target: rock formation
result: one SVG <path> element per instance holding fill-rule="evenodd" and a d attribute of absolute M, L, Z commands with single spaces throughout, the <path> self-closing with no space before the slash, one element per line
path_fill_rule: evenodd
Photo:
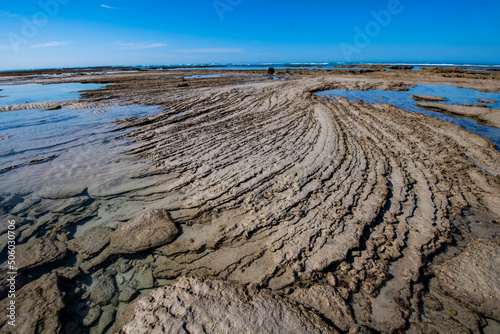
<path fill-rule="evenodd" d="M 468 307 L 483 315 L 500 321 L 500 243 L 482 239 L 476 239 L 470 243 L 464 251 L 458 256 L 442 264 L 437 266 L 435 270 L 441 287 L 450 295 Z"/>
<path fill-rule="evenodd" d="M 170 243 L 177 235 L 179 231 L 175 224 L 169 216 L 166 210 L 155 209 L 143 213 L 126 223 L 121 225 L 111 234 L 110 241 L 110 247 L 113 253 L 135 253 L 164 245 Z"/>
<path fill-rule="evenodd" d="M 15 299 L 6 298 L 0 302 L 0 307 L 5 313 L 10 304 L 10 300 L 15 300 L 16 309 L 15 313 L 16 315 L 15 328 L 7 323 L 8 319 L 4 312 L 0 320 L 0 328 L 2 333 L 44 334 L 55 333 L 60 333 L 62 329 L 61 323 L 59 317 L 61 311 L 64 307 L 63 293 L 60 291 L 58 277 L 54 274 L 48 274 L 41 277 L 41 278 L 26 285 L 17 291 Z"/>
<path fill-rule="evenodd" d="M 428 110 L 459 115 L 471 118 L 481 122 L 485 125 L 500 128 L 500 109 L 495 109 L 489 108 L 483 105 L 458 105 L 435 103 L 416 103 L 417 106 Z"/>
<path fill-rule="evenodd" d="M 413 95 L 412 98 L 416 101 L 435 102 L 447 101 L 447 98 L 435 96 L 423 95 Z"/>
<path fill-rule="evenodd" d="M 17 266 L 19 270 L 31 270 L 42 265 L 55 262 L 64 258 L 67 253 L 67 248 L 65 244 L 51 237 L 42 237 L 44 238 L 34 239 L 24 244 L 19 245 L 17 248 Z"/>
<path fill-rule="evenodd" d="M 337 333 L 334 329 L 328 325 L 317 315 L 303 307 L 292 303 L 286 299 L 268 291 L 224 281 L 202 280 L 191 278 L 181 278 L 169 286 L 155 290 L 130 304 L 115 329 L 115 333 L 129 334 L 138 332 L 157 333 L 249 333 Z"/>

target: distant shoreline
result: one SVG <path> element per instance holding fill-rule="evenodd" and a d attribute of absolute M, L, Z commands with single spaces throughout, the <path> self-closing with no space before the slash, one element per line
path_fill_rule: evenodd
<path fill-rule="evenodd" d="M 500 69 L 496 67 L 419 67 L 407 65 L 282 65 L 262 64 L 258 67 L 183 69 L 111 67 L 0 73 L 0 90 L 17 104 L 1 105 L 0 214 L 19 235 L 15 242 L 18 273 L 14 283 L 16 320 L 31 331 L 52 326 L 51 333 L 72 326 L 86 332 L 126 333 L 126 328 L 143 332 L 165 327 L 164 333 L 178 333 L 177 328 L 208 328 L 207 332 L 227 332 L 229 321 L 233 332 L 248 332 L 248 323 L 259 327 L 252 332 L 290 332 L 343 333 L 448 332 L 450 327 L 473 333 L 492 332 L 500 321 L 493 305 L 500 305 L 496 272 L 499 251 L 500 139 L 500 102 Z M 12 284 L 0 285 L 0 308 L 8 311 Z M 5 232 L 0 247 L 5 259 L 10 251 Z M 0 279 L 7 283 L 7 271 L 0 271 Z M 273 76 L 268 75 L 268 65 L 276 69 Z M 275 330 L 262 324 L 277 324 Z M 0 321 L 0 329 L 10 325 Z"/>
<path fill-rule="evenodd" d="M 330 68 L 341 67 L 376 66 L 403 66 L 426 67 L 451 67 L 488 68 L 488 67 L 500 69 L 500 64 L 482 64 L 460 63 L 436 63 L 414 62 L 271 62 L 267 63 L 208 63 L 186 64 L 168 64 L 146 65 L 110 65 L 94 66 L 60 67 L 38 68 L 10 69 L 0 70 L 0 73 L 21 72 L 37 71 L 56 70 L 66 71 L 71 70 L 76 70 L 80 71 L 85 70 L 112 69 L 164 69 L 166 70 L 184 68 L 190 69 L 193 68 L 231 68 L 236 67 L 239 69 L 258 67 L 274 67 L 285 68 L 308 67 Z"/>

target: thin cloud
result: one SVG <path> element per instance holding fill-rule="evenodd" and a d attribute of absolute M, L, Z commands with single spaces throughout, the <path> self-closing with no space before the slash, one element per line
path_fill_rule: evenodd
<path fill-rule="evenodd" d="M 13 50 L 12 46 L 8 45 L 0 45 L 0 50 Z"/>
<path fill-rule="evenodd" d="M 52 42 L 36 44 L 31 46 L 31 48 L 38 48 L 53 47 L 66 45 L 70 43 L 70 42 L 52 41 Z"/>
<path fill-rule="evenodd" d="M 161 43 L 153 43 L 149 44 L 145 43 L 141 43 L 129 42 L 127 43 L 120 41 L 117 42 L 113 44 L 118 47 L 120 49 L 143 49 L 156 48 L 163 47 L 167 46 L 167 44 Z"/>
<path fill-rule="evenodd" d="M 229 49 L 231 48 L 211 48 L 213 49 L 207 48 L 209 49 L 198 49 L 180 50 L 176 50 L 176 52 L 189 53 L 238 53 L 243 52 L 243 49 L 239 48 Z"/>
<path fill-rule="evenodd" d="M 114 7 L 103 4 L 100 5 L 100 6 L 107 9 L 117 9 Z"/>
<path fill-rule="evenodd" d="M 2 11 L 4 10 L 0 11 L 0 17 L 4 17 L 11 18 L 19 16 L 16 14 L 14 14 L 8 11 Z"/>

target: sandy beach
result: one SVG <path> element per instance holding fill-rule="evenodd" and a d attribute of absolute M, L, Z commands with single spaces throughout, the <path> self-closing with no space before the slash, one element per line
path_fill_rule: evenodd
<path fill-rule="evenodd" d="M 51 110 L 62 114 L 80 109 L 99 115 L 119 107 L 149 106 L 159 108 L 143 117 L 119 117 L 103 135 L 102 143 L 69 155 L 51 153 L 41 159 L 1 166 L 0 179 L 4 187 L 0 195 L 1 233 L 0 308 L 9 307 L 8 226 L 3 222 L 14 221 L 20 237 L 16 246 L 17 267 L 17 321 L 24 333 L 212 333 L 216 332 L 253 333 L 450 333 L 497 333 L 500 329 L 500 157 L 497 143 L 448 121 L 391 105 L 316 94 L 326 90 L 375 91 L 384 99 L 384 92 L 404 92 L 420 85 L 445 85 L 487 93 L 500 93 L 500 72 L 466 70 L 456 67 L 429 67 L 413 72 L 402 66 L 366 65 L 361 69 L 279 69 L 273 79 L 261 70 L 149 70 L 123 69 L 118 73 L 103 73 L 110 69 L 0 72 L 0 85 L 84 83 L 104 86 L 83 92 L 80 99 L 26 103 L 0 106 L 2 116 L 16 111 Z M 421 95 L 413 99 L 416 107 L 437 112 L 444 117 L 457 116 L 494 134 L 500 126 L 498 102 L 478 98 L 477 105 L 447 103 L 446 97 Z M 8 318 L 1 318 L 0 327 L 8 333 Z M 6 134 L 2 141 L 17 140 Z"/>

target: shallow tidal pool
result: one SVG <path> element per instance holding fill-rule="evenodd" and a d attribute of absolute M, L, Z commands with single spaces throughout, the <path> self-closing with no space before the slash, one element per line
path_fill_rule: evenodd
<path fill-rule="evenodd" d="M 500 149 L 500 129 L 480 125 L 474 120 L 466 118 L 454 117 L 442 113 L 430 111 L 416 106 L 417 101 L 412 98 L 413 95 L 427 95 L 447 98 L 447 101 L 438 103 L 455 104 L 487 105 L 490 108 L 500 108 L 500 102 L 492 104 L 486 104 L 478 103 L 476 99 L 484 99 L 500 101 L 500 93 L 486 93 L 471 89 L 461 88 L 448 85 L 426 85 L 422 84 L 415 87 L 410 87 L 408 91 L 396 91 L 374 90 L 365 91 L 351 90 L 342 90 L 338 89 L 319 92 L 318 96 L 333 97 L 337 96 L 344 97 L 350 100 L 360 100 L 371 104 L 380 103 L 388 103 L 400 108 L 408 111 L 417 112 L 453 123 L 459 125 L 465 129 L 482 136 L 490 140 Z"/>

